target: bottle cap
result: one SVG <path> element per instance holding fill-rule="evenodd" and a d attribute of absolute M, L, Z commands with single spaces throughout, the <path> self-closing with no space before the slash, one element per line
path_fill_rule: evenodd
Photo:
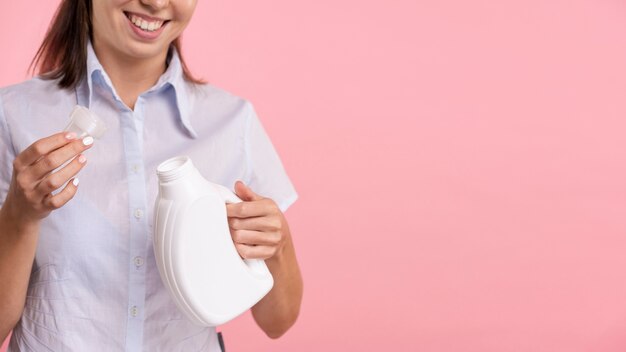
<path fill-rule="evenodd" d="M 76 105 L 72 111 L 70 117 L 69 125 L 63 130 L 68 131 L 76 132 L 79 138 L 88 135 L 98 139 L 105 133 L 106 127 L 103 121 L 94 113 L 82 106 Z"/>

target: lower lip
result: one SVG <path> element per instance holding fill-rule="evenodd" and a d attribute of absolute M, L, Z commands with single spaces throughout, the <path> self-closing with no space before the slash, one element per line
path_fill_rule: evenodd
<path fill-rule="evenodd" d="M 128 24 L 137 36 L 143 39 L 149 40 L 153 40 L 159 37 L 160 34 L 163 30 L 167 23 L 164 23 L 158 30 L 150 32 L 146 31 L 145 31 L 134 25 L 128 17 L 127 18 Z"/>

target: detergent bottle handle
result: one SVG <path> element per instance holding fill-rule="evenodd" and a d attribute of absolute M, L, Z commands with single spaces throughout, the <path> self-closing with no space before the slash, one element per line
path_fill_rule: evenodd
<path fill-rule="evenodd" d="M 269 271 L 263 260 L 257 259 L 243 259 L 244 262 L 253 273 L 260 275 L 268 275 Z M 235 194 L 227 188 L 219 184 L 212 183 L 224 201 L 229 204 L 242 202 L 242 200 Z"/>

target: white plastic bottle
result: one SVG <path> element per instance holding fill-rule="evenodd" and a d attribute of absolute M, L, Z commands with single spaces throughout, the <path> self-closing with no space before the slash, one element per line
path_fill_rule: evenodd
<path fill-rule="evenodd" d="M 178 307 L 194 323 L 204 326 L 214 326 L 222 324 L 245 312 L 267 294 L 273 285 L 273 279 L 263 260 L 242 260 L 237 251 L 232 240 L 228 224 L 225 203 L 235 203 L 241 201 L 236 195 L 223 186 L 210 182 L 201 176 L 189 157 L 181 156 L 163 161 L 157 168 L 159 183 L 159 192 L 155 203 L 154 242 L 155 257 L 162 280 Z"/>

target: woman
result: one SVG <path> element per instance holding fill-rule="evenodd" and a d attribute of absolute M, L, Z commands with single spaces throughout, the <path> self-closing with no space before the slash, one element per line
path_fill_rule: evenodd
<path fill-rule="evenodd" d="M 180 54 L 180 36 L 194 13 L 196 0 L 63 0 L 34 62 L 42 75 L 0 91 L 0 287 L 0 340 L 13 331 L 9 351 L 221 351 L 215 329 L 195 326 L 179 312 L 160 280 L 152 250 L 152 207 L 157 193 L 156 165 L 175 155 L 189 155 L 205 178 L 232 188 L 244 202 L 226 205 L 234 244 L 242 258 L 264 258 L 276 282 L 272 291 L 251 309 L 254 319 L 268 336 L 278 338 L 294 323 L 300 308 L 302 281 L 284 212 L 298 197 L 250 102 L 191 77 Z M 86 106 L 104 120 L 108 130 L 100 140 L 59 132 L 66 125 L 70 111 L 76 104 Z M 75 156 L 71 162 L 55 173 L 50 172 Z M 67 182 L 59 193 L 51 193 Z"/>

